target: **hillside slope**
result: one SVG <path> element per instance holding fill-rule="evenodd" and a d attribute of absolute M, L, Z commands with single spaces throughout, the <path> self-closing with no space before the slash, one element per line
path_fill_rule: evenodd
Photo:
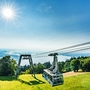
<path fill-rule="evenodd" d="M 27 74 L 28 75 L 20 75 L 16 81 L 14 78 L 15 77 L 0 77 L 0 90 L 90 90 L 90 73 L 86 73 L 82 74 L 73 76 L 65 77 L 64 75 L 64 83 L 65 84 L 52 87 L 49 83 L 48 84 L 46 80 L 44 80 L 44 77 L 43 79 L 41 74 L 38 74 L 36 75 L 37 79 L 33 78 L 32 76 Z"/>

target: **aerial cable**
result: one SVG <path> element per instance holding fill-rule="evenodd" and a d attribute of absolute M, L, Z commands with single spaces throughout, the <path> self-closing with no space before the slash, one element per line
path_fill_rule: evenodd
<path fill-rule="evenodd" d="M 73 49 L 72 51 L 62 52 L 58 54 L 60 55 L 61 54 L 65 54 L 74 52 L 83 51 L 89 49 L 90 49 L 90 45 L 89 47 L 84 48 L 86 47 L 82 48 L 80 48 L 79 50 L 79 48 L 75 50 Z"/>
<path fill-rule="evenodd" d="M 88 47 L 83 47 L 74 49 L 63 51 L 60 52 L 59 50 L 58 55 L 60 55 L 70 53 L 81 51 L 85 50 L 90 49 L 90 46 L 86 46 Z M 34 58 L 47 57 L 48 57 L 48 54 L 44 55 L 40 54 L 42 55 L 39 54 L 39 55 L 32 57 Z M 54 53 L 53 51 L 52 53 Z"/>
<path fill-rule="evenodd" d="M 48 54 L 53 53 L 61 53 L 62 54 L 74 52 L 81 50 L 85 50 L 86 49 L 85 46 L 87 47 L 87 45 L 90 45 L 90 42 L 86 42 L 84 43 L 83 43 L 71 46 L 63 48 L 50 51 L 37 54 L 33 54 L 32 57 L 32 58 L 36 58 L 39 57 L 37 58 L 42 57 L 48 57 Z M 86 48 L 89 49 L 89 48 L 90 47 Z M 81 48 L 83 49 L 80 49 Z M 78 50 L 77 51 L 77 49 L 78 49 Z M 20 54 L 21 54 L 21 53 L 20 52 Z"/>
<path fill-rule="evenodd" d="M 90 43 L 90 42 L 87 42 L 83 43 L 71 46 L 59 49 L 46 52 L 40 53 L 32 56 L 37 56 L 45 54 L 53 53 L 58 52 L 60 51 L 69 49 L 79 47 L 86 45 L 89 45 Z"/>

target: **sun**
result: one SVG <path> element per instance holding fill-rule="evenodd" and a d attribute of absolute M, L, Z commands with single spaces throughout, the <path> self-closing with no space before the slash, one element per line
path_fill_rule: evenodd
<path fill-rule="evenodd" d="M 3 5 L 0 7 L 0 12 L 1 18 L 2 18 L 7 21 L 15 21 L 13 20 L 17 17 L 16 10 L 12 4 L 11 5 L 7 4 Z"/>
<path fill-rule="evenodd" d="M 3 8 L 2 10 L 2 14 L 4 18 L 9 19 L 14 17 L 14 13 L 12 9 L 10 8 Z"/>

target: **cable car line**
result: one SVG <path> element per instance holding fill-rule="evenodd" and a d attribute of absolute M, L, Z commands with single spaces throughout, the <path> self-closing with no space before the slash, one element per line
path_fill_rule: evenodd
<path fill-rule="evenodd" d="M 84 48 L 86 47 L 82 48 L 78 49 L 80 48 L 76 49 L 74 49 L 70 51 L 60 52 L 57 52 L 58 53 L 60 53 L 57 55 L 60 55 L 70 53 L 74 52 L 81 51 L 85 50 L 90 49 L 90 47 Z M 44 55 L 41 55 L 37 56 L 32 58 L 34 58 L 47 57 L 48 57 L 48 55 L 44 56 L 46 55 L 42 56 Z M 53 53 L 57 53 L 55 52 L 51 52 Z"/>
<path fill-rule="evenodd" d="M 83 46 L 88 45 L 90 44 L 90 42 L 87 42 L 83 43 L 71 46 L 63 48 L 50 51 L 37 54 L 31 56 L 37 56 L 45 54 L 53 53 L 58 52 L 60 51 L 69 49 L 79 47 Z"/>
<path fill-rule="evenodd" d="M 85 50 L 90 49 L 90 46 L 86 46 L 86 47 L 77 48 L 69 50 L 64 51 L 52 52 L 53 53 L 58 53 L 58 55 L 66 54 L 76 52 Z M 32 58 L 39 58 L 44 57 L 48 57 L 48 53 L 47 52 L 45 56 L 45 54 L 43 55 L 41 54 L 40 56 L 40 54 L 36 56 L 32 56 Z"/>
<path fill-rule="evenodd" d="M 62 53 L 59 54 L 65 54 L 75 52 L 81 51 L 85 50 L 90 49 L 90 47 L 85 48 L 77 49 L 75 50 Z"/>

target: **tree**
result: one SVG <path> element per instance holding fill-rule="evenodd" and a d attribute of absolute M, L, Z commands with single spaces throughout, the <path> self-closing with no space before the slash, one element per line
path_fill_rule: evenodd
<path fill-rule="evenodd" d="M 38 63 L 37 66 L 37 72 L 38 74 L 43 73 L 43 69 L 47 68 L 43 65 L 44 64 Z"/>
<path fill-rule="evenodd" d="M 71 65 L 73 70 L 75 71 L 73 72 L 77 71 L 78 72 L 80 65 L 80 61 L 77 59 L 73 59 L 70 64 Z"/>
<path fill-rule="evenodd" d="M 9 57 L 11 56 L 4 56 L 4 57 L 0 59 L 0 74 L 1 76 L 14 75 L 15 73 L 16 63 L 17 62 Z"/>
<path fill-rule="evenodd" d="M 64 62 L 58 62 L 58 64 L 59 72 L 63 72 Z"/>
<path fill-rule="evenodd" d="M 47 68 L 42 64 L 40 63 L 36 64 L 35 64 L 33 68 L 34 68 L 34 73 L 38 74 L 43 73 L 43 69 Z M 32 73 L 32 68 L 30 66 L 30 72 L 32 75 L 33 71 Z"/>
<path fill-rule="evenodd" d="M 80 62 L 80 68 L 83 72 L 84 70 L 84 59 L 81 59 Z"/>
<path fill-rule="evenodd" d="M 70 61 L 66 61 L 64 65 L 64 71 L 66 72 L 71 71 L 70 66 Z"/>
<path fill-rule="evenodd" d="M 82 67 L 84 67 L 84 71 L 90 71 L 90 60 L 88 59 L 87 58 L 84 62 L 84 66 Z"/>
<path fill-rule="evenodd" d="M 51 65 L 50 62 L 46 62 L 43 64 L 46 68 L 50 68 Z"/>
<path fill-rule="evenodd" d="M 8 64 L 8 72 L 12 75 L 16 74 L 15 73 L 17 64 L 15 60 L 14 59 L 10 59 L 9 63 Z"/>

